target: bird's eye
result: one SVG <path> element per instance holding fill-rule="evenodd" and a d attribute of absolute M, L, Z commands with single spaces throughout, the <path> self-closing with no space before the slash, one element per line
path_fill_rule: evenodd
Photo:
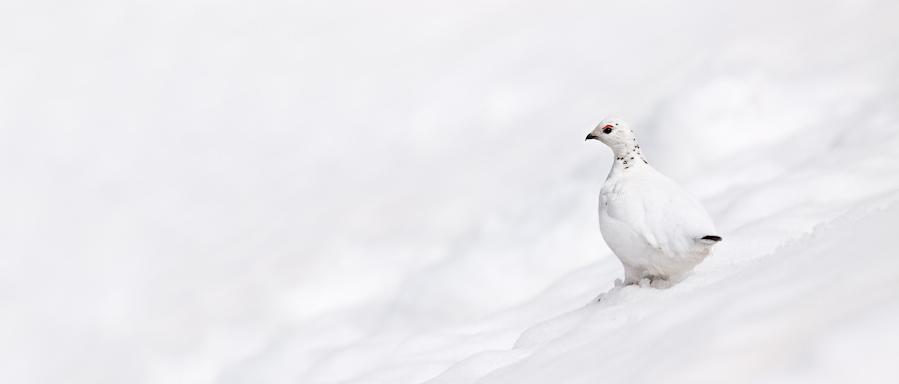
<path fill-rule="evenodd" d="M 610 125 L 608 125 L 604 127 L 603 132 L 604 134 L 608 134 L 612 132 L 612 126 Z"/>

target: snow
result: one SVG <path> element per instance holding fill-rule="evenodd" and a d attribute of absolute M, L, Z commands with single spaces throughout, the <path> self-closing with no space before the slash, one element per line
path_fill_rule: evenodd
<path fill-rule="evenodd" d="M 634 286 L 614 289 L 600 301 L 526 330 L 502 363 L 483 382 L 537 383 L 552 381 L 579 383 L 606 380 L 610 382 L 740 382 L 754 379 L 758 382 L 849 382 L 867 374 L 866 381 L 892 382 L 899 377 L 893 363 L 899 354 L 899 347 L 876 339 L 895 340 L 896 334 L 883 307 L 896 302 L 899 259 L 887 256 L 895 253 L 889 235 L 899 229 L 899 206 L 893 198 L 888 208 L 840 218 L 817 227 L 813 232 L 745 265 L 723 271 L 722 261 L 702 269 L 695 276 L 668 289 L 658 290 Z M 827 345 L 828 334 L 845 332 L 856 327 L 852 341 L 839 346 Z M 855 347 L 853 354 L 834 359 L 825 353 Z M 872 324 L 859 334 L 858 322 Z"/>
<path fill-rule="evenodd" d="M 890 1 L 582 2 L 515 2 L 494 0 L 445 4 L 399 1 L 49 3 L 7 1 L 0 9 L 0 128 L 0 194 L 0 362 L 0 383 L 342 383 L 751 382 L 755 383 L 898 382 L 899 252 L 893 239 L 899 226 L 899 55 L 899 4 Z M 613 156 L 582 140 L 608 114 L 629 119 L 651 164 L 701 198 L 724 241 L 692 274 L 674 284 L 615 287 L 624 270 L 599 237 L 595 201 Z"/>

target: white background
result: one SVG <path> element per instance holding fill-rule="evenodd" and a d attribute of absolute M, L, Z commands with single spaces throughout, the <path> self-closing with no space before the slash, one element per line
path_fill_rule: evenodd
<path fill-rule="evenodd" d="M 363 383 L 470 382 L 492 372 L 483 382 L 547 383 L 563 371 L 567 382 L 717 382 L 840 381 L 847 378 L 896 379 L 897 333 L 889 330 L 899 317 L 895 206 L 899 179 L 899 5 L 894 1 L 635 1 L 518 2 L 490 0 L 431 3 L 408 1 L 196 2 L 3 2 L 0 14 L 0 381 L 11 383 Z M 630 120 L 650 162 L 703 200 L 726 241 L 692 276 L 670 289 L 632 287 L 609 291 L 623 271 L 598 234 L 595 197 L 612 161 L 609 149 L 582 139 L 600 119 L 613 114 Z M 872 324 L 851 324 L 848 315 L 865 311 Z M 588 304 L 605 291 L 611 304 Z"/>

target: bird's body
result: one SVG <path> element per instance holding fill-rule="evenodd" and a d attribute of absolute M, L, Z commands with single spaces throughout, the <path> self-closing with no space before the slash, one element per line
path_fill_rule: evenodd
<path fill-rule="evenodd" d="M 615 162 L 600 192 L 599 218 L 600 228 L 603 238 L 625 267 L 625 284 L 634 284 L 645 278 L 664 279 L 690 270 L 711 254 L 713 246 L 722 239 L 717 235 L 713 222 L 701 204 L 672 180 L 655 170 L 646 160 L 629 127 L 621 119 L 609 118 L 604 120 L 588 138 L 596 138 L 610 146 L 615 154 Z"/>

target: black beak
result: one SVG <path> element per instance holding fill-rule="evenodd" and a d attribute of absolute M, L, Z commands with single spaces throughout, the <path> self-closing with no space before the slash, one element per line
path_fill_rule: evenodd
<path fill-rule="evenodd" d="M 598 137 L 596 136 L 591 133 L 589 134 L 588 134 L 585 140 L 586 141 L 591 139 L 595 139 Z"/>

